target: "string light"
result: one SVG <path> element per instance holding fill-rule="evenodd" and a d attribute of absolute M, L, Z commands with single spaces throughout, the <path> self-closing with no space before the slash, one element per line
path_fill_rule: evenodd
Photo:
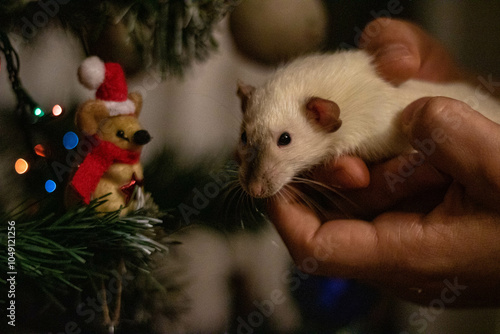
<path fill-rule="evenodd" d="M 17 100 L 17 106 L 16 111 L 22 121 L 27 122 L 35 125 L 45 114 L 42 110 L 26 91 L 23 86 L 19 77 L 19 57 L 15 49 L 13 48 L 8 36 L 5 32 L 0 31 L 0 51 L 4 54 L 10 83 Z"/>
<path fill-rule="evenodd" d="M 52 112 L 53 116 L 58 116 L 62 114 L 62 110 L 63 111 L 61 106 L 59 105 L 54 105 L 53 109 L 52 107 Z"/>
<path fill-rule="evenodd" d="M 70 131 L 63 136 L 63 146 L 67 149 L 69 150 L 75 148 L 78 144 L 79 140 L 77 135 L 74 132 Z"/>
<path fill-rule="evenodd" d="M 19 158 L 15 163 L 15 171 L 19 174 L 23 174 L 29 169 L 29 165 L 27 161 L 21 158 Z"/>
<path fill-rule="evenodd" d="M 36 107 L 34 110 L 34 115 L 38 117 L 40 117 L 44 116 L 44 112 L 43 111 L 40 107 Z"/>
<path fill-rule="evenodd" d="M 49 179 L 49 180 L 46 181 L 45 185 L 45 189 L 48 193 L 52 193 L 56 188 L 57 187 L 55 182 L 54 181 Z"/>
<path fill-rule="evenodd" d="M 45 113 L 26 91 L 21 83 L 19 76 L 19 57 L 16 51 L 12 46 L 6 33 L 0 30 L 0 51 L 4 54 L 8 72 L 10 83 L 17 100 L 16 114 L 19 115 L 21 121 L 26 123 L 35 124 L 43 120 Z M 27 172 L 30 166 L 25 159 L 20 158 L 15 161 L 14 168 L 18 174 L 23 174 Z M 49 193 L 54 192 L 57 186 L 54 181 L 49 179 L 45 183 L 45 190 Z M 35 152 L 38 156 L 45 157 L 46 153 L 45 147 L 39 144 L 34 147 Z M 57 104 L 52 110 L 52 113 L 55 117 L 61 115 L 63 109 Z M 34 137 L 30 136 L 27 141 L 32 142 Z"/>
<path fill-rule="evenodd" d="M 39 156 L 42 157 L 46 157 L 46 151 L 44 146 L 40 144 L 37 144 L 34 148 L 35 153 Z"/>

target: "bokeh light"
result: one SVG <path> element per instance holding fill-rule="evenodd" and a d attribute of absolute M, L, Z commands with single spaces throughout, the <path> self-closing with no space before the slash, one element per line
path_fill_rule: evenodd
<path fill-rule="evenodd" d="M 46 181 L 45 185 L 45 189 L 48 193 L 52 193 L 56 188 L 56 184 L 52 179 L 51 181 L 50 179 Z"/>
<path fill-rule="evenodd" d="M 52 113 L 54 116 L 58 116 L 62 114 L 62 110 L 63 111 L 61 106 L 59 105 L 54 105 L 54 107 L 52 109 Z"/>
<path fill-rule="evenodd" d="M 41 157 L 46 157 L 46 151 L 43 145 L 39 144 L 37 144 L 34 148 L 34 150 L 37 155 Z"/>
<path fill-rule="evenodd" d="M 69 131 L 63 137 L 63 144 L 65 148 L 69 150 L 75 148 L 77 145 L 79 141 L 78 137 L 75 132 Z"/>
<path fill-rule="evenodd" d="M 42 109 L 38 107 L 34 109 L 34 115 L 40 117 L 44 116 L 44 113 Z"/>
<path fill-rule="evenodd" d="M 15 163 L 15 171 L 19 174 L 23 174 L 29 169 L 29 165 L 27 161 L 21 158 L 19 158 Z"/>

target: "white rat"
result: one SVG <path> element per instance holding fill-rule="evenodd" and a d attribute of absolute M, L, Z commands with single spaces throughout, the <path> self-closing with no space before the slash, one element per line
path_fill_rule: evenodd
<path fill-rule="evenodd" d="M 337 52 L 330 54 L 308 56 L 296 60 L 278 70 L 263 86 L 256 88 L 240 83 L 238 93 L 241 99 L 243 118 L 238 154 L 240 184 L 247 193 L 256 198 L 265 198 L 275 195 L 296 176 L 319 164 L 342 155 L 355 155 L 368 162 L 380 161 L 411 150 L 409 143 L 399 130 L 398 117 L 406 106 L 419 98 L 427 96 L 445 96 L 468 102 L 473 100 L 479 103 L 473 107 L 490 119 L 500 123 L 500 104 L 482 91 L 480 95 L 476 88 L 464 83 L 439 84 L 414 80 L 410 80 L 397 87 L 383 80 L 377 73 L 370 56 L 363 50 Z"/>

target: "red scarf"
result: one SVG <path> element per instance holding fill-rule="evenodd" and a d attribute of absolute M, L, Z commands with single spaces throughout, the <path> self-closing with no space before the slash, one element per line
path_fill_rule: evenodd
<path fill-rule="evenodd" d="M 91 195 L 96 188 L 101 178 L 113 163 L 136 164 L 139 160 L 140 152 L 131 151 L 122 149 L 110 142 L 103 141 L 95 137 L 98 143 L 86 157 L 80 165 L 72 179 L 71 184 L 73 187 L 83 199 L 86 204 L 89 204 Z"/>

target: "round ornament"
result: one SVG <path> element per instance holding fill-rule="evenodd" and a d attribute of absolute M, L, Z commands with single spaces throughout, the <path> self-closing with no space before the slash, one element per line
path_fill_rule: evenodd
<path fill-rule="evenodd" d="M 324 4 L 321 0 L 243 0 L 239 6 L 231 13 L 229 22 L 232 36 L 238 50 L 248 57 L 256 61 L 267 64 L 275 64 L 286 61 L 299 55 L 318 50 L 323 44 L 326 38 L 328 25 L 328 14 Z"/>

